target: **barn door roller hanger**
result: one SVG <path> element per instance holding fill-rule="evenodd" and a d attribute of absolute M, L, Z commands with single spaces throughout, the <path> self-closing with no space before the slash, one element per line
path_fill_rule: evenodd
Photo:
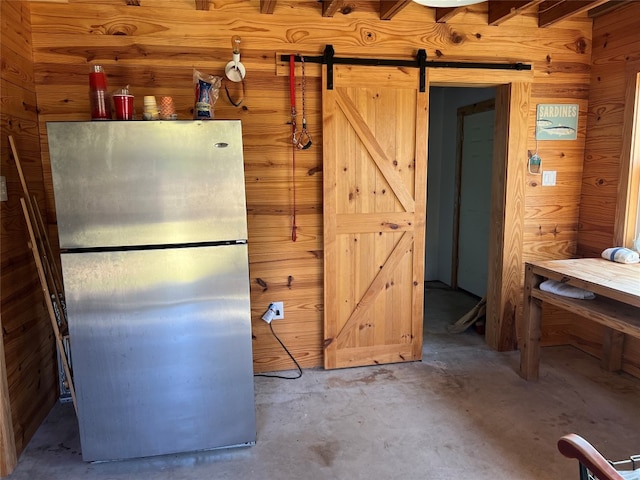
<path fill-rule="evenodd" d="M 327 64 L 327 89 L 333 90 L 333 65 L 338 64 L 380 66 L 396 66 L 420 68 L 420 92 L 425 92 L 426 88 L 426 68 L 452 68 L 485 69 L 518 70 L 516 71 L 531 70 L 531 65 L 520 63 L 488 63 L 433 61 L 428 61 L 425 49 L 419 49 L 414 60 L 383 59 L 365 58 L 335 57 L 335 52 L 332 45 L 326 45 L 323 55 L 315 56 L 304 56 L 304 61 L 308 63 Z M 288 62 L 291 56 L 287 55 L 281 55 L 280 60 L 283 62 Z M 295 62 L 301 61 L 302 57 L 295 55 Z"/>

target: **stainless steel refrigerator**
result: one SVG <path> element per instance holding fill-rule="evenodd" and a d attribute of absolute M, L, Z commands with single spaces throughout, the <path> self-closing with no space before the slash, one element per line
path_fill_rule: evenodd
<path fill-rule="evenodd" d="M 121 459 L 251 444 L 256 440 L 250 313 L 246 213 L 241 125 L 239 121 L 131 121 L 127 122 L 47 122 L 47 127 L 68 318 L 83 460 L 89 461 Z"/>

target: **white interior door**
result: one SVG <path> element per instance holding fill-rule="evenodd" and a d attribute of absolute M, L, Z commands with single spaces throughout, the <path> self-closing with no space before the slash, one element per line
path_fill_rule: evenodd
<path fill-rule="evenodd" d="M 464 116 L 460 189 L 460 201 L 458 251 L 458 287 L 483 298 L 486 294 L 488 270 L 490 217 L 491 213 L 491 190 L 493 147 L 493 137 L 495 110 L 489 110 L 484 112 Z"/>

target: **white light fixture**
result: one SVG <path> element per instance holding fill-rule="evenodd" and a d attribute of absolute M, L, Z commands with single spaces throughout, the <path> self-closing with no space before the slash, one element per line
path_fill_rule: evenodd
<path fill-rule="evenodd" d="M 225 73 L 228 79 L 233 82 L 241 82 L 244 78 L 246 74 L 246 70 L 244 66 L 240 61 L 240 45 L 241 39 L 238 35 L 234 35 L 231 40 L 232 48 L 232 58 L 234 59 L 227 63 L 225 69 Z"/>
<path fill-rule="evenodd" d="M 484 0 L 412 0 L 421 5 L 430 7 L 445 8 L 457 7 L 469 5 L 479 3 L 480 3 Z"/>

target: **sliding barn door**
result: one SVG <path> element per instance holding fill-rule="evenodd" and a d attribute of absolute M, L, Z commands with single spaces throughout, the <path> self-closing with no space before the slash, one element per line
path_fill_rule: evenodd
<path fill-rule="evenodd" d="M 428 93 L 419 93 L 419 69 L 407 68 L 333 65 L 333 89 L 327 89 L 326 66 L 323 71 L 323 82 L 324 270 L 324 324 L 325 369 L 419 360 L 422 352 L 423 286 L 426 197 L 427 124 Z"/>

